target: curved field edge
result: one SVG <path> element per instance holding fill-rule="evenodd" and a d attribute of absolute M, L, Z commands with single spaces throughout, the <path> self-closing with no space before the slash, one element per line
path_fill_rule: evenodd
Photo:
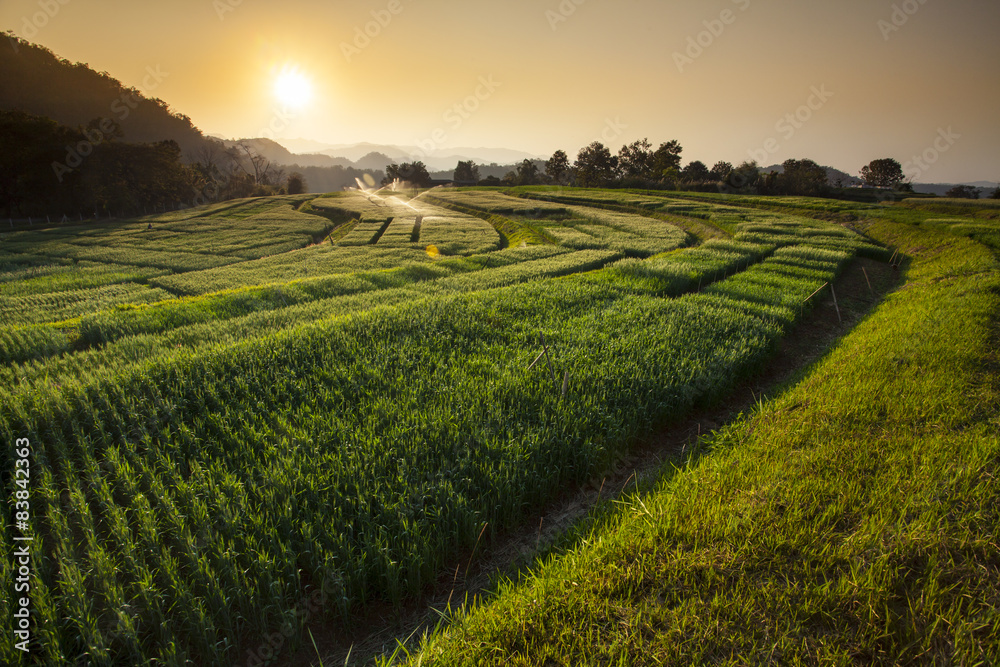
<path fill-rule="evenodd" d="M 1000 552 L 997 548 L 1000 500 L 995 474 L 1000 460 L 998 358 L 1000 343 L 1000 281 L 996 259 L 980 244 L 951 235 L 877 219 L 860 224 L 871 237 L 909 252 L 908 281 L 796 385 L 703 441 L 702 454 L 679 469 L 667 470 L 656 490 L 632 498 L 572 551 L 552 557 L 523 581 L 507 584 L 494 600 L 454 617 L 411 658 L 411 664 L 456 665 L 645 664 L 997 664 L 1000 660 Z"/>
<path fill-rule="evenodd" d="M 302 589 L 321 590 L 332 614 L 348 615 L 352 606 L 376 594 L 393 601 L 416 592 L 437 574 L 448 553 L 474 543 L 487 523 L 492 530 L 516 522 L 525 507 L 539 502 L 564 482 L 583 479 L 609 452 L 652 421 L 669 417 L 718 392 L 764 360 L 785 327 L 797 319 L 794 309 L 767 303 L 788 288 L 798 303 L 837 272 L 849 254 L 790 248 L 733 278 L 731 295 L 700 294 L 676 300 L 652 300 L 572 278 L 492 293 L 455 297 L 303 327 L 201 355 L 187 355 L 72 386 L 35 388 L 5 402 L 2 427 L 7 438 L 29 436 L 37 443 L 37 533 L 45 542 L 35 594 L 41 617 L 54 621 L 41 626 L 45 660 L 86 654 L 93 664 L 111 664 L 124 658 L 176 663 L 193 654 L 209 664 L 230 658 L 236 646 L 263 631 L 295 622 Z M 560 363 L 574 374 L 564 399 L 541 366 L 526 378 L 539 330 L 559 346 Z M 386 479 L 400 481 L 397 493 L 374 493 Z M 627 333 L 607 341 L 608 329 Z M 737 308 L 735 294 L 751 299 Z"/>

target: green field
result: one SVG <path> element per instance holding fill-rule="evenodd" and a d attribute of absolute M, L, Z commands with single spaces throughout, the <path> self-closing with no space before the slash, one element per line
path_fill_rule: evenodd
<path fill-rule="evenodd" d="M 15 499 L 13 442 L 29 438 L 34 658 L 44 664 L 243 664 L 277 633 L 284 658 L 311 647 L 311 632 L 363 633 L 366 610 L 416 604 L 456 562 L 499 540 L 560 495 L 600 476 L 648 434 L 726 399 L 738 383 L 766 369 L 787 335 L 808 318 L 815 302 L 858 258 L 900 266 L 902 284 L 789 390 L 711 435 L 640 494 L 597 511 L 587 534 L 482 602 L 446 615 L 439 634 L 409 648 L 416 664 L 721 664 L 849 662 L 990 664 L 998 659 L 997 441 L 997 221 L 991 210 L 910 202 L 884 207 L 807 199 L 690 197 L 684 194 L 535 188 L 473 190 L 257 198 L 135 220 L 0 234 L 0 430 L 6 443 L 0 462 L 4 494 Z M 8 632 L 0 641 L 0 662 L 28 665 Z M 0 541 L 12 552 L 16 530 L 6 521 Z M 10 624 L 14 607 L 5 595 L 0 616 Z M 14 560 L 5 556 L 0 571 L 10 581 Z"/>

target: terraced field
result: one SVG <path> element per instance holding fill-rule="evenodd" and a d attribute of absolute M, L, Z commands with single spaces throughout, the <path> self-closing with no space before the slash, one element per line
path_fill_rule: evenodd
<path fill-rule="evenodd" d="M 328 622 L 350 628 L 359 611 L 375 603 L 398 605 L 418 598 L 456 557 L 518 525 L 529 512 L 590 478 L 631 448 L 638 435 L 724 397 L 737 381 L 765 367 L 785 334 L 808 314 L 814 296 L 860 256 L 888 262 L 897 252 L 836 222 L 727 204 L 591 190 L 437 190 L 418 196 L 354 193 L 252 200 L 127 222 L 3 234 L 0 244 L 2 438 L 31 440 L 31 532 L 37 537 L 33 599 L 39 655 L 43 661 L 96 664 L 242 664 L 266 637 L 280 631 L 286 649 L 308 642 L 307 625 Z M 14 495 L 12 453 L 6 448 L 0 459 L 5 494 Z M 0 660 L 18 664 L 11 635 L 0 638 Z M 6 522 L 0 540 L 12 548 L 14 531 Z M 0 616 L 9 622 L 13 606 L 3 598 Z"/>

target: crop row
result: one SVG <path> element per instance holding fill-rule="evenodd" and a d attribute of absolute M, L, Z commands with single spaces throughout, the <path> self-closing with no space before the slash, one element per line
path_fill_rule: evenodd
<path fill-rule="evenodd" d="M 496 191 L 470 190 L 444 190 L 435 190 L 434 197 L 448 202 L 478 209 L 500 215 L 522 217 L 531 219 L 572 217 L 566 207 L 539 201 L 532 201 L 509 196 Z"/>
<path fill-rule="evenodd" d="M 42 294 L 99 287 L 107 285 L 129 282 L 141 282 L 166 274 L 166 270 L 123 265 L 114 265 L 86 262 L 75 264 L 62 260 L 47 264 L 23 266 L 19 269 L 0 274 L 0 297 L 23 297 L 35 294 Z"/>
<path fill-rule="evenodd" d="M 403 287 L 431 281 L 440 283 L 439 291 L 469 291 L 511 284 L 528 280 L 599 268 L 616 257 L 613 253 L 580 252 L 563 254 L 557 257 L 514 263 L 503 257 L 490 268 L 490 257 L 481 262 L 444 261 L 434 264 L 413 264 L 389 270 L 343 274 L 290 282 L 286 284 L 243 289 L 131 307 L 122 307 L 83 317 L 79 323 L 80 341 L 90 345 L 101 344 L 134 334 L 160 332 L 191 324 L 229 319 L 258 311 L 274 310 L 308 302 L 366 292 Z M 459 274 L 472 274 L 448 279 Z"/>
<path fill-rule="evenodd" d="M 54 323 L 79 317 L 85 314 L 126 304 L 152 303 L 174 298 L 170 293 L 143 284 L 127 282 L 98 287 L 14 297 L 0 296 L 0 318 L 7 325 Z"/>
<path fill-rule="evenodd" d="M 322 321 L 205 352 L 96 377 L 75 385 L 15 390 L 4 397 L 0 431 L 5 439 L 29 436 L 35 445 L 34 529 L 47 556 L 37 563 L 35 600 L 42 662 L 86 655 L 90 664 L 186 659 L 215 664 L 241 659 L 242 639 L 262 636 L 286 622 L 301 631 L 294 607 L 313 586 L 323 595 L 325 612 L 348 620 L 352 607 L 377 597 L 393 601 L 418 593 L 459 550 L 471 547 L 484 527 L 492 535 L 519 520 L 524 509 L 548 501 L 564 483 L 583 481 L 617 455 L 640 430 L 723 393 L 739 376 L 761 365 L 796 313 L 782 305 L 789 290 L 800 296 L 836 275 L 809 260 L 820 275 L 805 279 L 797 275 L 768 286 L 774 306 L 708 291 L 674 300 L 624 293 L 610 285 L 567 279 L 423 300 L 340 320 Z M 568 379 L 565 396 L 542 365 L 525 372 L 537 353 L 540 330 L 552 341 L 555 369 Z M 5 493 L 10 491 L 8 451 L 0 455 Z"/>

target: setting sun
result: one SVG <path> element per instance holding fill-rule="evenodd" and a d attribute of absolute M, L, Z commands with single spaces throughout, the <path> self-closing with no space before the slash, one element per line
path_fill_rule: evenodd
<path fill-rule="evenodd" d="M 311 81 L 303 74 L 295 69 L 285 69 L 277 77 L 274 84 L 274 93 L 277 99 L 285 106 L 296 108 L 301 108 L 305 106 L 311 101 L 313 94 Z"/>

